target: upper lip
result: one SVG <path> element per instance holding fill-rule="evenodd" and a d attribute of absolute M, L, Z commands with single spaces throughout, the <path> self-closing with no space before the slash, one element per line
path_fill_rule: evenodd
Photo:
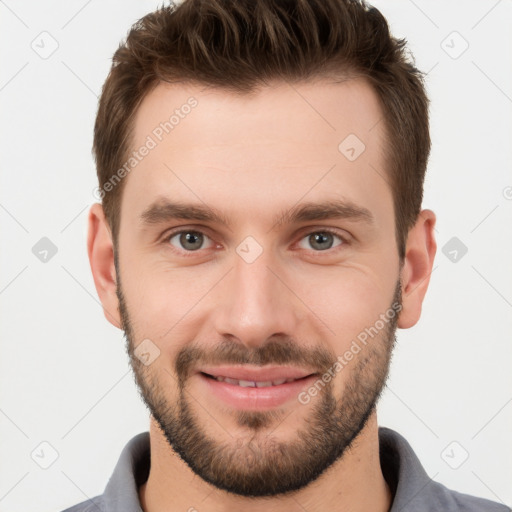
<path fill-rule="evenodd" d="M 298 379 L 312 375 L 314 372 L 307 370 L 294 367 L 251 367 L 247 365 L 241 366 L 220 366 L 204 367 L 199 370 L 200 373 L 205 373 L 214 377 L 226 377 L 237 380 L 253 381 L 258 382 L 272 381 L 284 379 Z"/>

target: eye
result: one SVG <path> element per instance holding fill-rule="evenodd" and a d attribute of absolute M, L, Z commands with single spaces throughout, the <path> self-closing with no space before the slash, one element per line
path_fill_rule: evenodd
<path fill-rule="evenodd" d="M 306 237 L 303 238 L 298 246 L 304 249 L 309 249 L 309 247 L 305 247 L 303 243 L 309 244 L 316 252 L 321 251 L 325 251 L 337 246 L 348 243 L 346 239 L 334 232 L 329 230 L 322 230 L 309 233 Z M 338 239 L 338 242 L 335 240 Z"/>
<path fill-rule="evenodd" d="M 188 252 L 192 252 L 201 249 L 205 249 L 210 247 L 214 244 L 212 240 L 202 232 L 193 230 L 184 230 L 178 232 L 172 233 L 166 237 L 164 241 L 169 243 L 174 247 L 180 250 L 184 250 Z M 204 247 L 205 243 L 211 245 Z"/>
<path fill-rule="evenodd" d="M 198 251 L 211 248 L 215 246 L 215 242 L 203 232 L 191 229 L 183 230 L 177 231 L 167 234 L 163 239 L 163 243 L 170 245 L 178 252 L 192 253 Z M 348 240 L 333 230 L 324 229 L 311 232 L 301 239 L 298 245 L 301 249 L 312 250 L 315 252 L 324 252 L 339 246 L 349 244 Z"/>

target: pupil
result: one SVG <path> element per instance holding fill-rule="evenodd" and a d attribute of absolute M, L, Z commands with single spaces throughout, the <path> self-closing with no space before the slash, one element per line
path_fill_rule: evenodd
<path fill-rule="evenodd" d="M 316 247 L 322 250 L 329 249 L 332 245 L 332 238 L 330 234 L 328 233 L 319 233 L 312 235 L 312 244 L 313 248 L 316 244 Z M 325 245 L 321 245 L 326 243 L 326 242 L 330 242 L 327 247 Z"/>
<path fill-rule="evenodd" d="M 181 240 L 180 241 L 183 247 L 188 249 L 195 250 L 201 247 L 201 235 L 198 233 L 189 232 L 181 235 Z"/>

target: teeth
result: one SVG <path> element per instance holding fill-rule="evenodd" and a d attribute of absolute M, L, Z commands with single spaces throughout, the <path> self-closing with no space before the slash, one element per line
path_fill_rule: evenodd
<path fill-rule="evenodd" d="M 256 387 L 268 387 L 272 386 L 272 382 L 270 381 L 262 381 L 260 382 L 256 382 Z"/>
<path fill-rule="evenodd" d="M 239 386 L 244 387 L 255 387 L 256 385 L 257 384 L 253 381 L 239 380 L 238 383 Z"/>
<path fill-rule="evenodd" d="M 256 387 L 260 388 L 264 387 L 277 386 L 282 384 L 286 382 L 292 382 L 296 380 L 292 378 L 284 379 L 280 379 L 273 381 L 255 381 L 239 380 L 221 376 L 216 376 L 215 379 L 221 382 L 225 382 L 229 384 L 236 385 L 243 387 Z"/>

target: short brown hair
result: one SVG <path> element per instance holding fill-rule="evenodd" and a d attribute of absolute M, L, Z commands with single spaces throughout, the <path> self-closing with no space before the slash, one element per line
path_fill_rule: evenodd
<path fill-rule="evenodd" d="M 421 209 L 424 179 L 430 148 L 428 101 L 423 82 L 425 76 L 407 59 L 406 40 L 392 37 L 385 19 L 379 11 L 362 0 L 185 0 L 179 5 L 163 6 L 136 22 L 114 55 L 111 69 L 102 90 L 94 131 L 93 151 L 96 162 L 100 190 L 107 190 L 105 186 L 127 158 L 132 140 L 134 116 L 142 100 L 159 82 L 177 80 L 223 88 L 240 93 L 249 92 L 271 80 L 300 81 L 330 76 L 349 77 L 361 76 L 368 80 L 379 99 L 384 114 L 383 119 L 386 132 L 385 169 L 381 174 L 391 187 L 394 205 L 397 244 L 400 260 L 404 258 L 408 231 L 414 225 Z M 104 210 L 116 245 L 120 223 L 120 208 L 123 180 L 118 185 L 101 194 Z"/>

